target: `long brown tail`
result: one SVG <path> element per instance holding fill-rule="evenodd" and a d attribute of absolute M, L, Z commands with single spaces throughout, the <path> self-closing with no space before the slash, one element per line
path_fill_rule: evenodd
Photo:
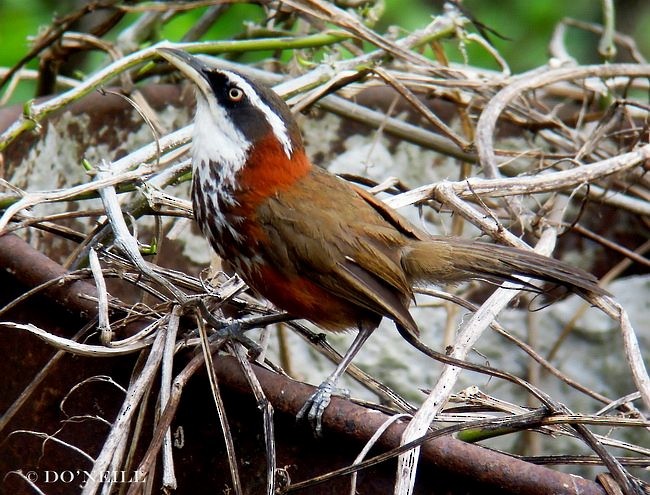
<path fill-rule="evenodd" d="M 607 291 L 597 285 L 597 279 L 590 273 L 557 260 L 527 250 L 452 237 L 434 237 L 425 241 L 416 241 L 403 251 L 402 264 L 405 271 L 412 281 L 444 283 L 472 279 L 482 279 L 498 283 L 506 280 L 522 284 L 521 277 L 529 277 L 567 287 L 583 297 L 591 294 L 608 295 Z"/>

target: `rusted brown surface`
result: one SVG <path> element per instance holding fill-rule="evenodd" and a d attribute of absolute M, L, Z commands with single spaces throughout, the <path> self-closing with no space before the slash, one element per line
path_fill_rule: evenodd
<path fill-rule="evenodd" d="M 423 447 L 419 471 L 427 482 L 419 485 L 425 492 L 432 489 L 436 493 L 447 493 L 439 490 L 443 484 L 452 493 L 503 493 L 534 494 L 565 493 L 604 494 L 603 490 L 593 482 L 522 461 L 487 449 L 448 437 L 443 437 L 427 442 Z M 368 440 L 387 418 L 384 414 L 364 408 L 342 398 L 333 398 L 323 417 L 326 441 L 315 440 L 304 429 L 301 438 L 307 450 L 316 449 L 320 454 L 324 454 L 321 446 L 332 446 L 343 451 L 342 458 L 347 458 L 342 466 L 350 463 L 361 445 Z M 314 390 L 311 386 L 289 380 L 257 366 L 255 372 L 267 396 L 271 401 L 276 412 L 285 416 L 292 422 L 295 415 Z M 227 386 L 245 395 L 248 391 L 248 387 L 237 363 L 232 358 L 224 357 L 217 364 L 219 375 Z M 381 438 L 376 452 L 397 447 L 406 424 L 401 422 L 390 427 Z M 388 465 L 383 467 L 384 491 L 374 493 L 391 493 L 394 466 Z M 315 461 L 320 460 L 311 471 L 312 476 L 327 472 L 321 468 L 323 460 L 320 456 Z M 304 467 L 293 479 L 303 479 Z M 314 493 L 314 487 L 297 493 Z M 291 430 L 301 432 L 300 426 L 292 425 Z"/>
<path fill-rule="evenodd" d="M 9 408 L 47 365 L 51 368 L 0 434 L 0 494 L 36 493 L 16 476 L 8 473 L 13 470 L 33 471 L 39 475 L 41 489 L 48 494 L 79 493 L 70 483 L 54 483 L 54 473 L 73 472 L 90 468 L 90 462 L 78 453 L 20 430 L 26 430 L 52 434 L 73 444 L 92 456 L 97 456 L 102 442 L 109 430 L 109 426 L 91 417 L 114 418 L 124 397 L 123 392 L 104 382 L 93 383 L 74 392 L 63 402 L 64 397 L 81 381 L 92 376 L 105 375 L 123 385 L 127 384 L 135 362 L 135 356 L 107 360 L 82 357 L 66 354 L 52 363 L 56 350 L 36 337 L 19 330 L 0 327 L 0 411 L 4 418 Z M 93 314 L 86 301 L 78 296 L 86 289 L 94 289 L 90 284 L 80 282 L 52 290 L 50 294 L 55 300 L 38 294 L 0 317 L 0 321 L 31 323 L 56 335 L 71 337 L 87 323 L 85 316 Z M 14 276 L 14 270 L 22 271 L 21 264 L 14 259 L 10 269 L 4 262 L 0 267 L 0 308 L 31 287 L 25 283 L 30 280 L 37 283 L 52 275 L 58 275 L 60 270 L 42 257 L 33 258 L 24 248 L 18 254 L 30 261 L 29 272 Z M 0 238 L 0 257 L 7 262 L 6 238 Z M 78 415 L 86 416 L 86 419 L 65 420 Z M 46 483 L 46 471 L 50 471 L 51 483 Z"/>
<path fill-rule="evenodd" d="M 97 314 L 97 291 L 95 286 L 83 280 L 74 280 L 66 283 L 64 278 L 67 272 L 63 267 L 32 247 L 22 239 L 12 234 L 0 236 L 0 268 L 12 276 L 15 282 L 23 286 L 33 288 L 55 279 L 60 279 L 61 283 L 52 284 L 44 288 L 42 293 L 55 303 L 64 308 L 72 311 L 82 318 L 89 319 Z"/>

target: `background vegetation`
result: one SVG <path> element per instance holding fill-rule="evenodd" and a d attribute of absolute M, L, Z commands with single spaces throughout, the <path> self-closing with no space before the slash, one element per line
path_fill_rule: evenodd
<path fill-rule="evenodd" d="M 562 18 L 569 17 L 588 22 L 602 22 L 601 2 L 597 0 L 504 0 L 498 1 L 464 0 L 461 4 L 476 20 L 498 34 L 490 37 L 495 47 L 510 65 L 513 72 L 522 72 L 546 63 L 548 52 L 547 48 L 553 29 Z M 0 66 L 11 66 L 28 51 L 31 39 L 56 16 L 72 11 L 83 2 L 68 0 L 61 1 L 47 0 L 4 0 L 0 5 Z M 431 16 L 440 12 L 444 2 L 440 0 L 385 0 L 384 11 L 376 28 L 380 33 L 392 25 L 408 31 L 423 27 Z M 650 57 L 650 2 L 631 0 L 617 0 L 616 5 L 616 28 L 635 39 L 640 51 Z M 233 6 L 207 34 L 204 39 L 229 39 L 241 32 L 245 25 L 261 21 L 263 17 L 262 9 L 246 4 Z M 572 55 L 582 63 L 598 63 L 600 59 L 596 50 L 598 37 L 574 28 L 567 43 Z M 195 9 L 166 24 L 160 33 L 161 37 L 175 42 L 201 14 L 202 9 Z M 481 48 L 469 43 L 467 50 L 471 65 L 496 68 L 493 59 Z M 11 96 L 14 102 L 23 101 L 34 87 L 26 82 L 23 89 Z M 448 54 L 453 61 L 463 61 L 463 55 L 457 50 L 450 49 Z M 128 25 L 134 16 L 126 16 L 121 25 Z M 87 63 L 82 70 L 91 71 L 94 65 Z M 27 66 L 36 69 L 36 61 L 31 61 Z M 112 33 L 120 33 L 119 25 Z"/>

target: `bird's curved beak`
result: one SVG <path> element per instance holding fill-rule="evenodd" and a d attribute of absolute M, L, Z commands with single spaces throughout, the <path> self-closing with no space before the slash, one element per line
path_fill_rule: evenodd
<path fill-rule="evenodd" d="M 209 84 L 207 75 L 212 68 L 198 58 L 191 55 L 184 51 L 172 48 L 162 47 L 155 49 L 160 56 L 166 60 L 180 71 L 184 75 L 192 81 L 200 91 L 207 98 L 212 92 Z"/>

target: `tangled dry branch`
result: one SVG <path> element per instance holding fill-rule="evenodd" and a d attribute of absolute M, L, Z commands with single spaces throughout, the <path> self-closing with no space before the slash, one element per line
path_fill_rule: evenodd
<path fill-rule="evenodd" d="M 130 469 L 141 479 L 152 478 L 159 452 L 163 460 L 161 485 L 170 490 L 176 486 L 170 427 L 188 381 L 208 361 L 211 389 L 225 431 L 228 425 L 215 366 L 225 350 L 236 357 L 264 414 L 267 468 L 264 492 L 290 491 L 324 481 L 320 479 L 280 487 L 271 407 L 244 352 L 235 344 L 209 337 L 212 328 L 231 324 L 233 312 L 242 327 L 259 328 L 287 319 L 249 293 L 242 282 L 217 270 L 206 281 L 195 265 L 182 272 L 157 262 L 156 251 L 187 226 L 192 207 L 187 200 L 190 126 L 180 126 L 184 95 L 179 90 L 173 110 L 176 128 L 160 122 L 160 85 L 170 80 L 169 68 L 158 64 L 157 47 L 170 45 L 195 53 L 231 56 L 273 50 L 279 57 L 252 65 L 216 58 L 211 62 L 235 68 L 270 83 L 298 112 L 315 108 L 374 129 L 373 139 L 395 139 L 421 150 L 433 150 L 451 163 L 457 180 L 442 179 L 407 189 L 398 179 L 374 186 L 373 192 L 387 192 L 386 202 L 397 209 L 414 205 L 438 216 L 453 212 L 452 229 L 456 235 L 472 226 L 499 242 L 550 254 L 563 231 L 591 232 L 625 254 L 636 250 L 640 271 L 649 245 L 620 246 L 607 229 L 585 220 L 585 209 L 606 209 L 618 221 L 647 227 L 650 216 L 648 102 L 650 67 L 642 61 L 582 66 L 567 57 L 559 29 L 552 43 L 555 56 L 543 67 L 514 77 L 500 57 L 501 73 L 445 60 L 444 42 L 464 46 L 480 38 L 469 32 L 469 20 L 452 6 L 421 30 L 393 39 L 370 28 L 373 8 L 345 9 L 321 0 L 262 2 L 267 23 L 247 32 L 248 40 L 194 42 L 228 10 L 227 3 L 201 2 L 130 5 L 107 1 L 106 8 L 137 13 L 137 18 L 112 43 L 93 34 L 54 29 L 42 34 L 41 57 L 50 61 L 65 52 L 104 49 L 107 64 L 81 81 L 58 77 L 57 84 L 67 88 L 45 99 L 29 101 L 0 135 L 0 149 L 5 172 L 0 195 L 0 230 L 5 251 L 16 245 L 9 233 L 18 233 L 65 267 L 26 279 L 26 265 L 42 266 L 37 256 L 20 266 L 16 278 L 34 290 L 0 309 L 3 330 L 33 334 L 61 352 L 93 358 L 138 354 L 124 398 L 96 459 L 83 494 L 102 491 L 102 473 Z M 400 456 L 395 493 L 406 494 L 413 490 L 420 445 L 433 422 L 459 422 L 458 429 L 501 427 L 505 416 L 511 430 L 536 428 L 548 434 L 580 438 L 603 463 L 625 493 L 638 493 L 642 484 L 607 447 L 626 448 L 641 465 L 650 453 L 646 447 L 592 432 L 593 421 L 623 430 L 649 426 L 642 411 L 650 411 L 650 384 L 635 330 L 623 306 L 607 296 L 593 297 L 592 304 L 618 325 L 634 391 L 623 399 L 610 398 L 579 383 L 541 355 L 541 351 L 509 334 L 495 319 L 519 293 L 519 288 L 505 285 L 478 306 L 466 300 L 474 286 L 434 293 L 474 313 L 448 342 L 447 354 L 434 353 L 421 342 L 413 345 L 445 365 L 426 398 L 414 407 L 386 384 L 353 367 L 349 372 L 386 403 L 387 412 L 412 415 L 401 441 L 410 446 L 390 453 Z M 122 156 L 111 152 L 92 131 L 85 136 L 78 121 L 69 137 L 76 147 L 93 146 L 96 160 L 85 161 L 85 174 L 64 176 L 61 183 L 39 189 L 29 179 L 46 156 L 28 152 L 53 135 L 65 140 L 65 116 L 93 110 L 85 103 L 112 84 L 118 84 L 153 130 L 142 145 L 123 137 L 137 134 L 129 124 L 113 126 Z M 577 393 L 603 405 L 599 413 L 571 411 L 555 396 L 505 370 L 470 363 L 468 356 L 485 329 L 493 327 Z M 31 322 L 8 319 L 14 309 L 39 292 L 82 312 L 89 324 L 76 335 L 63 336 Z M 508 407 L 479 393 L 454 395 L 463 367 L 511 382 L 542 402 L 541 415 L 530 420 L 527 406 Z M 156 37 L 154 25 L 208 5 L 181 44 L 163 41 L 139 48 Z M 44 378 L 39 374 L 5 413 L 0 428 L 4 435 Z M 150 438 L 140 435 L 148 396 L 157 386 L 156 423 Z M 340 359 L 335 350 L 294 321 L 288 325 L 332 360 Z M 233 440 L 227 442 L 234 493 L 244 493 Z M 290 364 L 259 356 L 261 344 L 251 341 L 249 350 L 264 366 L 281 374 Z M 46 74 L 22 69 L 4 72 L 13 80 L 44 78 Z M 454 414 L 444 408 L 458 402 L 484 413 Z M 65 168 L 74 169 L 88 153 L 82 149 Z M 457 327 L 456 310 L 448 310 L 449 326 Z M 604 263 L 599 272 L 617 271 L 616 263 Z M 363 105 L 368 97 L 381 96 L 378 106 Z M 127 493 L 140 493 L 145 484 L 131 484 Z M 364 468 L 361 454 L 351 470 Z M 630 48 L 629 38 L 613 37 Z M 60 295 L 68 288 L 75 296 Z M 8 84 L 5 100 L 15 84 Z"/>

